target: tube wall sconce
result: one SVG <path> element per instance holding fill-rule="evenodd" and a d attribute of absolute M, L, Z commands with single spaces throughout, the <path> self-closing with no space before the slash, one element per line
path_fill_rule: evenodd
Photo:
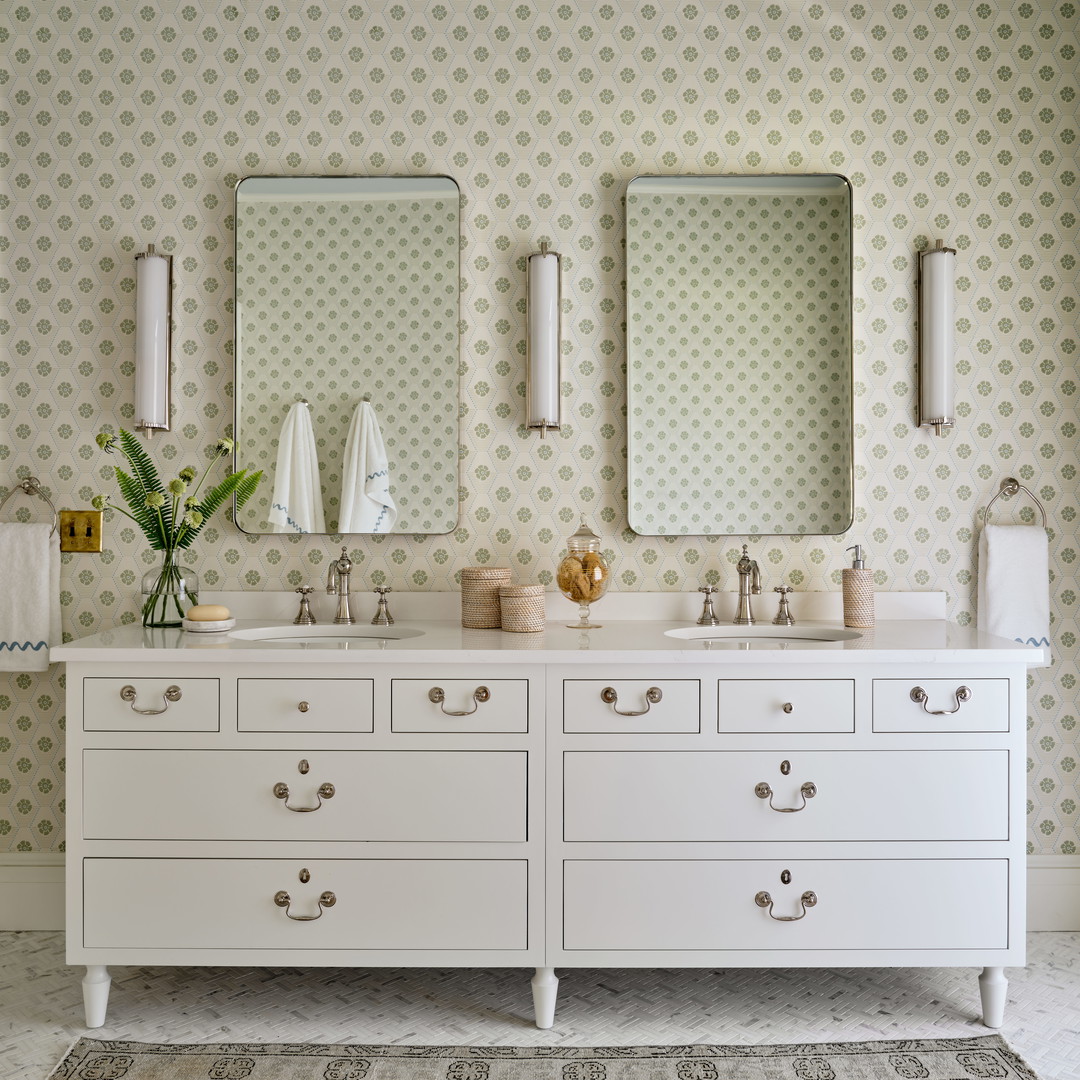
<path fill-rule="evenodd" d="M 547 243 L 543 242 L 539 253 L 530 254 L 527 261 L 527 320 L 526 427 L 531 430 L 539 430 L 543 439 L 548 430 L 559 430 L 561 423 L 561 255 L 548 251 Z"/>
<path fill-rule="evenodd" d="M 155 431 L 167 431 L 170 427 L 172 258 L 156 252 L 153 244 L 148 244 L 145 253 L 136 254 L 135 410 L 135 429 L 144 432 L 149 439 Z"/>
<path fill-rule="evenodd" d="M 919 368 L 918 426 L 931 426 L 940 437 L 954 424 L 955 310 L 954 290 L 956 251 L 937 239 L 935 246 L 920 253 L 918 267 Z"/>

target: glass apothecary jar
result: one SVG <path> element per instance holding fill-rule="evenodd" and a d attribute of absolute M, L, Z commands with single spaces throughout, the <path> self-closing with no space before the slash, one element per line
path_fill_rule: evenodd
<path fill-rule="evenodd" d="M 600 628 L 601 624 L 593 623 L 590 618 L 590 605 L 606 593 L 610 577 L 610 567 L 600 550 L 600 537 L 590 529 L 582 516 L 578 530 L 567 539 L 567 553 L 557 569 L 556 580 L 562 594 L 579 605 L 579 622 L 569 625 L 573 628 L 587 629 Z"/>

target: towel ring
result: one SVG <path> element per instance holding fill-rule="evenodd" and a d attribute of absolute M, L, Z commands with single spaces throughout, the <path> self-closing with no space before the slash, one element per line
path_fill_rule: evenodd
<path fill-rule="evenodd" d="M 39 482 L 35 477 L 27 477 L 15 485 L 8 493 L 0 503 L 0 512 L 17 490 L 27 495 L 35 495 L 42 499 L 49 507 L 53 515 L 53 525 L 50 534 L 50 538 L 56 534 L 59 522 L 57 512 L 53 503 L 40 487 Z"/>
<path fill-rule="evenodd" d="M 984 524 L 989 524 L 990 511 L 996 501 L 1003 496 L 1013 496 L 1023 491 L 1040 511 L 1042 519 L 1042 527 L 1047 528 L 1047 517 L 1045 509 L 1042 503 L 1027 487 L 1023 485 L 1015 478 L 1009 477 L 1002 481 L 999 491 L 991 500 L 984 513 Z"/>

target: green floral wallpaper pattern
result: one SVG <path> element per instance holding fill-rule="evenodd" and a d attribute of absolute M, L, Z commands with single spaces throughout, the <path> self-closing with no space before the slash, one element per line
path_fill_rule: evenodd
<path fill-rule="evenodd" d="M 837 588 L 844 543 L 863 542 L 881 588 L 948 590 L 951 619 L 974 619 L 976 523 L 1003 475 L 1016 474 L 1045 502 L 1051 521 L 1054 667 L 1031 673 L 1028 815 L 1033 852 L 1077 853 L 1077 748 L 1076 1 L 953 0 L 550 2 L 546 0 L 396 0 L 241 4 L 227 0 L 9 0 L 0 10 L 0 344 L 0 486 L 32 471 L 60 504 L 85 504 L 105 481 L 92 433 L 131 419 L 134 255 L 149 240 L 175 256 L 175 419 L 158 452 L 181 464 L 230 424 L 232 381 L 232 185 L 241 174 L 450 174 L 463 190 L 461 521 L 454 535 L 365 540 L 354 548 L 357 584 L 389 582 L 399 589 L 450 589 L 463 565 L 508 562 L 520 578 L 550 581 L 563 537 L 585 510 L 613 559 L 615 588 L 676 590 L 730 580 L 738 546 L 728 538 L 642 538 L 626 530 L 623 195 L 632 176 L 649 173 L 843 172 L 854 184 L 856 525 L 843 537 L 754 541 L 771 585 L 784 577 L 799 589 Z M 58 672 L 0 680 L 0 843 L 21 851 L 57 849 L 63 836 L 63 677 Z M 936 235 L 958 248 L 958 428 L 942 441 L 914 428 L 914 253 Z M 545 238 L 564 254 L 565 425 L 544 443 L 522 431 L 524 259 Z M 190 554 L 209 588 L 279 589 L 318 579 L 335 541 L 246 537 L 220 522 Z M 150 558 L 137 534 L 113 518 L 103 555 L 65 560 L 61 590 L 66 632 L 77 636 L 137 616 L 134 592 Z"/>

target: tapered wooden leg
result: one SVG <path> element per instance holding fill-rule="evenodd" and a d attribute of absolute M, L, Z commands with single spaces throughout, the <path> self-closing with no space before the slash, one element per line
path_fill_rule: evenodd
<path fill-rule="evenodd" d="M 548 1029 L 553 1026 L 558 984 L 559 980 L 556 976 L 552 967 L 537 967 L 531 983 L 533 997 L 535 1021 L 536 1026 L 541 1029 Z"/>
<path fill-rule="evenodd" d="M 105 965 L 88 965 L 82 985 L 86 1026 L 91 1029 L 104 1026 L 111 983 L 111 978 Z"/>
<path fill-rule="evenodd" d="M 983 1016 L 982 1021 L 985 1026 L 996 1029 L 1002 1026 L 1007 995 L 1008 982 L 1002 967 L 985 967 L 979 977 L 979 983 Z"/>

